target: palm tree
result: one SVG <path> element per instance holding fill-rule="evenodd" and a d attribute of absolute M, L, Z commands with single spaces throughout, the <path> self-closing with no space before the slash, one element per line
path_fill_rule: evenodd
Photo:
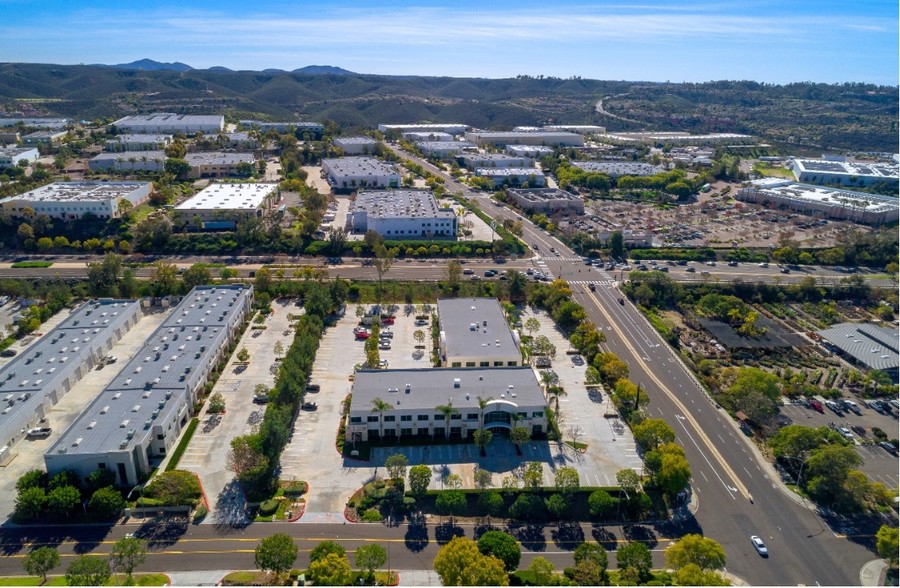
<path fill-rule="evenodd" d="M 449 402 L 445 405 L 439 405 L 435 407 L 436 410 L 444 414 L 445 420 L 447 422 L 445 430 L 445 437 L 449 440 L 450 430 L 450 422 L 454 414 L 458 414 L 459 412 L 456 408 L 452 406 L 452 402 L 447 401 Z"/>
<path fill-rule="evenodd" d="M 547 390 L 548 396 L 553 396 L 555 400 L 555 404 L 557 413 L 559 412 L 559 400 L 560 396 L 568 395 L 562 386 L 550 386 Z"/>
<path fill-rule="evenodd" d="M 371 412 L 379 414 L 379 435 L 380 439 L 383 438 L 383 413 L 386 411 L 391 410 L 392 407 L 391 404 L 385 401 L 380 398 L 376 397 L 372 402 L 373 408 Z"/>
<path fill-rule="evenodd" d="M 477 396 L 476 399 L 479 409 L 479 428 L 484 428 L 484 413 L 485 409 L 490 402 L 493 401 L 493 397 L 484 398 L 480 396 Z"/>

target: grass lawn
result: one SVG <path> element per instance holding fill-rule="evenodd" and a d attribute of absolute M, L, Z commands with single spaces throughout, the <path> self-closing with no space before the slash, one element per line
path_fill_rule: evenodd
<path fill-rule="evenodd" d="M 153 212 L 159 209 L 146 203 L 145 203 L 137 207 L 132 210 L 132 225 L 136 225 L 145 219 Z"/>
<path fill-rule="evenodd" d="M 11 265 L 11 268 L 45 268 L 53 266 L 53 262 L 47 261 L 19 261 L 21 262 L 16 262 Z"/>
<path fill-rule="evenodd" d="M 779 167 L 775 167 L 758 163 L 753 168 L 758 174 L 768 177 L 780 177 L 792 180 L 796 178 L 791 170 Z"/>
<path fill-rule="evenodd" d="M 170 584 L 170 579 L 165 574 L 157 573 L 133 574 L 134 585 L 139 586 L 163 586 Z M 9 577 L 0 577 L 0 586 L 41 586 L 41 578 L 33 576 L 11 576 Z M 67 586 L 65 576 L 60 575 L 56 576 L 51 575 L 44 586 Z M 125 574 L 120 574 L 117 579 L 115 574 L 103 585 L 110 586 L 115 586 L 124 585 L 125 578 Z"/>
<path fill-rule="evenodd" d="M 222 583 L 225 586 L 240 586 L 265 585 L 271 580 L 267 573 L 256 571 L 242 571 L 240 572 L 233 572 L 228 574 L 223 578 Z"/>

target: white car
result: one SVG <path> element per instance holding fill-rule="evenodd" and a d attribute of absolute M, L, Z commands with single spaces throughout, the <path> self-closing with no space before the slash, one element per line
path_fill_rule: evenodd
<path fill-rule="evenodd" d="M 766 546 L 762 540 L 759 536 L 753 535 L 750 539 L 753 546 L 759 554 L 764 557 L 768 557 L 768 550 Z"/>

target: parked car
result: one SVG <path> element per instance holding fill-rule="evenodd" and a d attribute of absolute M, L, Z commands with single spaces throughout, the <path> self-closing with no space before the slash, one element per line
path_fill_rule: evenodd
<path fill-rule="evenodd" d="M 52 430 L 50 427 L 37 427 L 31 429 L 27 431 L 26 436 L 28 438 L 43 438 L 47 437 L 51 434 Z"/>
<path fill-rule="evenodd" d="M 6 349 L 1 352 L 0 353 L 0 357 L 12 357 L 16 355 L 17 351 L 13 349 Z"/>
<path fill-rule="evenodd" d="M 753 546 L 761 557 L 768 557 L 768 550 L 766 546 L 762 540 L 759 536 L 753 535 L 750 539 Z"/>
<path fill-rule="evenodd" d="M 879 443 L 881 447 L 893 455 L 898 456 L 898 448 L 891 443 L 887 441 L 883 441 Z"/>
<path fill-rule="evenodd" d="M 844 400 L 843 403 L 845 408 L 853 412 L 858 415 L 861 415 L 862 413 L 858 404 L 851 400 Z"/>
<path fill-rule="evenodd" d="M 316 411 L 317 409 L 317 403 L 313 402 L 305 402 L 301 405 L 302 410 L 309 411 Z"/>
<path fill-rule="evenodd" d="M 308 384 L 304 390 L 308 393 L 318 393 L 320 390 L 320 385 L 318 384 Z"/>
<path fill-rule="evenodd" d="M 391 346 L 389 341 L 381 341 L 379 344 L 378 349 L 383 350 L 391 350 Z"/>
<path fill-rule="evenodd" d="M 269 402 L 269 397 L 268 393 L 264 393 L 260 394 L 258 393 L 254 395 L 253 402 L 257 404 L 265 404 Z"/>
<path fill-rule="evenodd" d="M 355 336 L 357 340 L 365 340 L 369 338 L 370 337 L 370 333 L 369 332 L 364 330 L 365 331 L 360 331 L 355 333 Z"/>
<path fill-rule="evenodd" d="M 395 317 L 391 316 L 386 317 L 382 318 L 381 323 L 384 325 L 393 325 L 395 322 Z"/>
<path fill-rule="evenodd" d="M 809 407 L 823 414 L 824 414 L 824 407 L 820 401 L 814 399 L 810 399 L 808 405 L 809 403 Z"/>
<path fill-rule="evenodd" d="M 395 336 L 393 332 L 389 330 L 384 330 L 386 331 L 381 331 L 379 336 L 383 339 L 391 339 Z"/>
<path fill-rule="evenodd" d="M 415 326 L 425 326 L 428 324 L 428 320 L 420 318 L 421 319 L 416 319 L 415 323 Z"/>

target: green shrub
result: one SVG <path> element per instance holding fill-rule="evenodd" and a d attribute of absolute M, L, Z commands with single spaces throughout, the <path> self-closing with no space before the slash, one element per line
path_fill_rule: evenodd
<path fill-rule="evenodd" d="M 279 502 L 273 499 L 263 501 L 260 505 L 259 510 L 259 514 L 262 516 L 268 516 L 272 515 L 278 510 Z"/>
<path fill-rule="evenodd" d="M 166 472 L 174 470 L 177 466 L 179 461 L 187 447 L 199 423 L 199 419 L 193 418 L 188 425 L 186 430 L 174 453 L 166 466 Z M 195 413 L 198 412 L 197 406 L 195 406 Z M 198 403 L 201 408 L 203 403 Z"/>
<path fill-rule="evenodd" d="M 366 510 L 360 519 L 365 522 L 382 522 L 383 518 L 380 512 L 377 509 L 371 508 Z"/>
<path fill-rule="evenodd" d="M 288 485 L 284 489 L 284 494 L 288 496 L 298 496 L 303 494 L 308 491 L 308 487 L 307 483 L 302 481 L 293 482 Z"/>
<path fill-rule="evenodd" d="M 194 521 L 199 521 L 203 519 L 208 514 L 208 510 L 205 505 L 201 504 L 195 509 L 194 516 Z"/>

